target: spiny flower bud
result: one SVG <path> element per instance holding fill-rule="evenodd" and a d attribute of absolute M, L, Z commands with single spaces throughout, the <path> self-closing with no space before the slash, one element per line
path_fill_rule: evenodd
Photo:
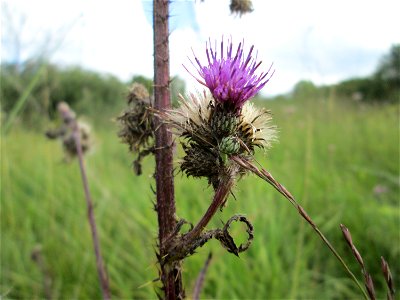
<path fill-rule="evenodd" d="M 222 138 L 219 144 L 219 150 L 223 153 L 229 155 L 231 155 L 238 154 L 238 153 L 240 149 L 240 144 L 237 138 L 233 136 L 228 136 Z"/>
<path fill-rule="evenodd" d="M 227 114 L 223 114 L 225 113 L 218 111 L 220 110 L 215 110 L 212 115 L 210 121 L 210 126 L 215 133 L 219 136 L 223 136 L 233 134 L 236 129 L 237 126 L 239 121 L 238 117 L 234 114 L 229 113 Z"/>

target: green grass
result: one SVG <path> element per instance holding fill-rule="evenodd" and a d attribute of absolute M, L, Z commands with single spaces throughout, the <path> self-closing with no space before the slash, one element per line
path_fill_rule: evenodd
<path fill-rule="evenodd" d="M 394 105 L 371 107 L 351 104 L 332 98 L 324 101 L 285 101 L 264 103 L 273 111 L 275 124 L 279 126 L 279 141 L 268 154 L 258 153 L 257 158 L 274 177 L 288 188 L 348 262 L 354 273 L 362 280 L 360 271 L 344 242 L 338 224 L 343 223 L 350 229 L 355 243 L 375 281 L 378 297 L 385 297 L 384 285 L 380 270 L 380 255 L 385 256 L 391 267 L 397 286 L 399 286 L 400 229 L 399 192 L 399 107 Z M 43 272 L 31 258 L 32 251 L 39 245 L 47 275 L 51 280 L 51 293 L 54 298 L 94 299 L 100 296 L 82 186 L 77 162 L 63 163 L 59 144 L 45 139 L 41 133 L 16 128 L 10 135 L 2 138 L 1 175 L 1 263 L 0 294 L 3 298 L 22 299 L 40 299 L 45 297 L 43 286 Z M 183 272 L 187 295 L 191 295 L 195 280 L 209 252 L 214 253 L 202 293 L 203 298 L 233 299 L 308 298 L 340 299 L 361 298 L 360 293 L 328 250 L 290 204 L 270 186 L 252 175 L 243 179 L 235 189 L 236 202 L 232 197 L 223 212 L 219 212 L 208 227 L 217 227 L 235 213 L 243 213 L 254 223 L 255 239 L 250 249 L 238 258 L 224 251 L 216 240 L 210 242 L 185 261 Z M 114 298 L 135 299 L 155 299 L 154 288 L 160 285 L 151 281 L 158 276 L 155 254 L 157 224 L 152 202 L 156 199 L 151 191 L 154 162 L 149 158 L 145 160 L 144 173 L 141 177 L 134 176 L 130 166 L 132 159 L 124 145 L 120 144 L 115 134 L 116 127 L 95 131 L 96 147 L 86 160 L 91 190 L 96 203 L 95 211 L 104 255 Z M 194 223 L 198 220 L 210 202 L 213 193 L 204 181 L 189 179 L 178 173 L 176 180 L 177 215 Z M 378 185 L 384 192 L 377 194 L 374 190 Z"/>

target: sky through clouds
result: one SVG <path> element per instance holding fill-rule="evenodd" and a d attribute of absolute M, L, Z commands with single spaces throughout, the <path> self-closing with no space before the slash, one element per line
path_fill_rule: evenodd
<path fill-rule="evenodd" d="M 186 80 L 188 88 L 201 88 L 181 65 L 191 67 L 188 57 L 192 57 L 192 49 L 204 62 L 206 40 L 220 40 L 222 36 L 233 39 L 236 44 L 244 40 L 246 50 L 254 44 L 265 71 L 273 61 L 276 72 L 263 91 L 264 96 L 273 95 L 290 91 L 295 83 L 301 80 L 311 80 L 317 84 L 332 83 L 355 76 L 364 76 L 373 72 L 380 58 L 389 51 L 391 45 L 400 43 L 400 35 L 398 31 L 398 15 L 400 4 L 399 0 L 383 0 L 379 1 L 353 0 L 320 1 L 314 0 L 288 1 L 253 0 L 254 12 L 240 18 L 229 13 L 229 0 L 181 1 L 172 2 L 170 26 L 171 75 L 177 75 Z M 152 1 L 126 0 L 103 1 L 87 0 L 53 1 L 48 0 L 2 0 L 2 61 L 21 62 L 30 57 L 46 52 L 52 62 L 64 65 L 80 65 L 85 68 L 114 75 L 123 80 L 128 80 L 134 75 L 153 76 L 152 5 Z"/>

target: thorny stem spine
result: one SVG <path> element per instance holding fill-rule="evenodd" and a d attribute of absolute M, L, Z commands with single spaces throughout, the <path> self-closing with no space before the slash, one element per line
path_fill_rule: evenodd
<path fill-rule="evenodd" d="M 156 152 L 155 150 L 156 162 L 156 186 L 157 202 L 156 207 L 158 216 L 159 234 L 159 254 L 162 259 L 167 253 L 167 249 L 165 243 L 166 239 L 173 233 L 177 223 L 175 216 L 175 207 L 173 177 L 173 170 L 172 136 L 165 125 L 156 116 L 155 121 Z M 171 107 L 169 87 L 169 29 L 168 25 L 169 9 L 169 0 L 153 0 L 153 17 L 154 39 L 154 87 L 155 109 L 162 111 Z M 165 295 L 165 299 L 176 299 L 183 298 L 184 294 L 179 262 L 175 262 L 175 266 L 168 267 L 161 264 L 161 278 Z"/>
<path fill-rule="evenodd" d="M 84 164 L 82 149 L 79 130 L 78 125 L 76 121 L 75 121 L 73 132 L 76 144 L 78 158 L 82 180 L 85 196 L 87 207 L 87 213 L 91 231 L 93 243 L 96 259 L 96 264 L 102 293 L 103 299 L 107 300 L 111 298 L 109 287 L 109 283 L 107 274 L 104 265 L 101 253 L 100 245 L 97 230 L 94 214 L 92 198 L 90 192 Z"/>

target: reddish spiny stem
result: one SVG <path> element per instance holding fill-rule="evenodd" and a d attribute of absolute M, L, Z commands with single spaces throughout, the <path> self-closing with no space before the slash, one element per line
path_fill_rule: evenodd
<path fill-rule="evenodd" d="M 156 116 L 155 124 L 156 132 L 156 171 L 155 175 L 156 179 L 157 207 L 159 231 L 159 237 L 160 257 L 164 257 L 167 253 L 165 245 L 165 241 L 174 231 L 176 227 L 174 194 L 173 171 L 172 135 L 167 129 L 166 125 L 161 122 Z M 155 109 L 162 111 L 171 107 L 169 87 L 169 29 L 168 25 L 169 11 L 169 0 L 153 0 L 154 55 L 154 87 Z M 181 274 L 179 267 L 179 261 L 173 266 L 165 266 L 161 264 L 161 278 L 165 295 L 165 299 L 178 299 L 184 297 Z"/>

